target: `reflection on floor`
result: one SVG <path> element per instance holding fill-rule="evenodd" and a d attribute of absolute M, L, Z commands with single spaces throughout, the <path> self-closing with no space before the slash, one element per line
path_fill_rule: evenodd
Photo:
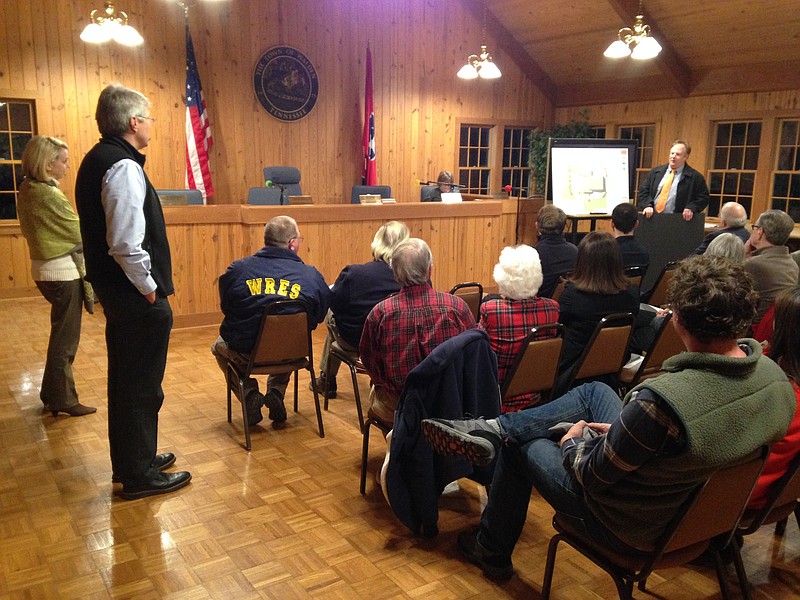
<path fill-rule="evenodd" d="M 552 512 L 537 495 L 533 495 L 527 523 L 514 558 L 518 576 L 500 586 L 483 578 L 478 569 L 462 561 L 454 550 L 456 532 L 475 523 L 480 512 L 480 490 L 467 481 L 440 501 L 440 535 L 434 540 L 415 539 L 395 520 L 372 476 L 365 497 L 358 493 L 361 441 L 349 378 L 339 376 L 339 396 L 324 415 L 326 438 L 318 438 L 308 377 L 301 377 L 300 413 L 291 413 L 284 429 L 273 428 L 267 419 L 253 431 L 253 452 L 244 452 L 241 419 L 235 411 L 233 427 L 226 422 L 224 380 L 208 350 L 217 328 L 209 327 L 173 331 L 165 384 L 166 400 L 160 416 L 159 450 L 177 453 L 176 469 L 188 469 L 195 475 L 191 487 L 170 495 L 130 502 L 114 497 L 106 436 L 104 319 L 101 312 L 85 316 L 82 341 L 74 369 L 81 402 L 98 407 L 98 413 L 78 419 L 44 413 L 38 395 L 48 334 L 48 306 L 42 298 L 0 301 L 0 334 L 5 340 L 0 355 L 0 598 L 334 598 L 536 598 L 540 589 Z M 800 530 L 792 521 L 783 540 L 766 528 L 748 540 L 744 549 L 745 563 L 757 598 L 796 598 L 800 593 Z M 616 597 L 612 580 L 580 556 L 561 546 L 552 597 L 573 600 Z M 720 597 L 713 570 L 676 568 L 658 572 L 650 578 L 648 589 L 662 597 L 691 599 Z M 381 444 L 373 440 L 369 465 L 374 472 L 382 458 Z M 361 377 L 362 397 L 366 397 L 368 379 Z M 323 333 L 315 335 L 318 354 Z"/>

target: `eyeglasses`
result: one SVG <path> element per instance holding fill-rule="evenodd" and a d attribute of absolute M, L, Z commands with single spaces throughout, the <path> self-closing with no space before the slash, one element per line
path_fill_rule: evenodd
<path fill-rule="evenodd" d="M 301 242 L 305 239 L 301 236 L 295 236 L 297 237 L 289 238 L 291 239 L 287 242 L 290 243 L 296 240 L 296 241 Z"/>
<path fill-rule="evenodd" d="M 755 224 L 753 226 L 752 224 L 752 229 L 763 229 L 763 227 L 759 225 Z"/>
<path fill-rule="evenodd" d="M 148 116 L 136 115 L 136 118 L 142 120 L 147 120 L 151 122 L 151 123 L 155 123 L 156 122 L 156 118 Z"/>

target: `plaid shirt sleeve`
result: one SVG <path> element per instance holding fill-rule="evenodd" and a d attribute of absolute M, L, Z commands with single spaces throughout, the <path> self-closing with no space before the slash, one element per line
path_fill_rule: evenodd
<path fill-rule="evenodd" d="M 676 416 L 666 403 L 648 389 L 642 389 L 623 409 L 619 417 L 611 426 L 608 433 L 586 441 L 575 438 L 562 445 L 563 463 L 566 469 L 571 470 L 586 491 L 605 489 L 637 469 L 657 454 L 673 453 L 683 446 L 684 432 Z"/>

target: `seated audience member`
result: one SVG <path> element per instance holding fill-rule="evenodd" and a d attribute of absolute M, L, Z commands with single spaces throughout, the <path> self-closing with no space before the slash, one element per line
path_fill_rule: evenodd
<path fill-rule="evenodd" d="M 479 326 L 488 333 L 491 346 L 497 355 L 499 381 L 502 386 L 522 346 L 523 342 L 532 328 L 556 323 L 558 319 L 558 303 L 550 299 L 536 296 L 542 281 L 541 264 L 536 250 L 526 245 L 504 248 L 494 269 L 493 275 L 500 292 L 499 298 L 487 300 L 480 305 Z M 503 413 L 519 410 L 538 401 L 539 395 L 528 394 L 504 400 L 501 408 Z"/>
<path fill-rule="evenodd" d="M 745 257 L 745 246 L 743 240 L 732 233 L 723 233 L 712 239 L 704 253 L 715 256 L 723 256 L 738 264 L 744 263 Z"/>
<path fill-rule="evenodd" d="M 559 299 L 559 322 L 565 326 L 565 337 L 559 365 L 559 380 L 554 392 L 564 392 L 563 386 L 577 367 L 577 362 L 600 320 L 612 313 L 639 313 L 639 290 L 623 275 L 621 252 L 612 234 L 594 231 L 587 234 L 578 246 L 578 254 L 575 269 Z M 606 383 L 614 386 L 618 383 L 610 378 Z"/>
<path fill-rule="evenodd" d="M 780 292 L 798 283 L 798 265 L 789 255 L 789 250 L 785 245 L 794 227 L 794 223 L 791 217 L 783 211 L 774 209 L 763 212 L 752 227 L 750 238 L 745 245 L 746 259 L 744 265 L 745 271 L 750 274 L 760 298 L 754 324 L 759 322 Z"/>
<path fill-rule="evenodd" d="M 648 251 L 634 238 L 634 231 L 638 226 L 638 211 L 634 205 L 627 203 L 620 203 L 612 211 L 611 217 L 612 233 L 618 242 L 622 255 L 622 267 L 642 266 L 646 270 L 649 265 L 650 260 Z"/>
<path fill-rule="evenodd" d="M 463 455 L 477 464 L 488 464 L 497 456 L 487 504 L 477 529 L 461 533 L 457 541 L 462 555 L 481 567 L 486 576 L 504 580 L 513 574 L 511 556 L 526 520 L 532 487 L 570 524 L 603 546 L 624 553 L 651 550 L 692 492 L 719 468 L 748 456 L 761 446 L 781 439 L 792 421 L 797 398 L 781 369 L 762 354 L 761 346 L 752 339 L 737 340 L 754 316 L 757 295 L 742 267 L 720 257 L 695 256 L 678 265 L 668 298 L 675 313 L 670 326 L 674 326 L 689 352 L 667 359 L 665 374 L 642 382 L 621 401 L 614 391 L 601 383 L 584 384 L 552 402 L 489 420 L 451 421 L 432 419 L 423 421 L 423 432 L 438 453 Z M 550 428 L 564 421 L 574 423 L 565 434 L 552 432 Z M 599 435 L 590 439 L 583 436 L 586 428 Z"/>
<path fill-rule="evenodd" d="M 576 246 L 566 241 L 563 234 L 567 219 L 566 215 L 563 210 L 551 204 L 547 204 L 538 211 L 536 225 L 540 237 L 535 247 L 539 255 L 542 267 L 543 281 L 539 291 L 539 296 L 551 298 L 560 277 L 569 273 L 574 269 L 578 251 Z"/>
<path fill-rule="evenodd" d="M 406 225 L 397 221 L 389 221 L 380 227 L 376 233 L 371 245 L 373 260 L 367 263 L 346 266 L 341 272 L 331 289 L 332 293 L 331 306 L 326 319 L 335 325 L 339 334 L 338 342 L 345 351 L 357 352 L 366 317 L 375 305 L 400 289 L 400 285 L 395 279 L 389 264 L 393 250 L 399 243 L 409 238 L 409 231 Z M 329 331 L 324 344 L 319 366 L 321 375 L 316 381 L 318 393 L 324 393 L 326 386 L 326 378 L 330 377 L 329 398 L 335 398 L 337 390 L 336 376 L 341 364 L 339 360 L 331 357 L 330 373 L 326 374 L 325 370 L 327 366 L 332 337 Z"/>
<path fill-rule="evenodd" d="M 800 375 L 800 285 L 786 290 L 779 295 L 775 303 L 774 330 L 767 351 L 769 355 L 786 373 L 793 387 L 797 404 L 793 420 L 784 438 L 772 444 L 769 456 L 749 500 L 748 508 L 763 508 L 769 487 L 785 473 L 790 463 L 800 449 Z"/>
<path fill-rule="evenodd" d="M 407 374 L 440 344 L 465 330 L 475 327 L 475 320 L 465 301 L 454 295 L 435 291 L 431 285 L 432 255 L 428 246 L 422 239 L 410 238 L 396 246 L 391 258 L 391 267 L 395 278 L 401 286 L 399 293 L 377 304 L 367 316 L 359 346 L 361 359 L 371 379 L 369 415 L 390 426 L 393 422 L 395 411 Z"/>
<path fill-rule="evenodd" d="M 727 202 L 721 207 L 719 216 L 720 220 L 719 228 L 706 235 L 703 241 L 694 252 L 696 254 L 701 254 L 705 253 L 711 242 L 719 236 L 726 233 L 734 235 L 742 241 L 742 243 L 746 243 L 750 236 L 750 232 L 746 229 L 747 215 L 745 208 L 741 204 L 734 202 Z"/>
<path fill-rule="evenodd" d="M 437 186 L 428 192 L 425 197 L 422 198 L 421 202 L 442 202 L 442 193 L 448 193 L 454 191 L 454 177 L 451 171 L 444 170 L 439 173 L 437 180 Z"/>
<path fill-rule="evenodd" d="M 331 293 L 321 274 L 313 267 L 305 264 L 297 254 L 302 240 L 295 220 L 287 216 L 276 216 L 267 223 L 264 230 L 264 247 L 253 255 L 233 262 L 219 279 L 220 303 L 224 318 L 220 328 L 220 335 L 210 348 L 224 374 L 229 360 L 240 370 L 246 369 L 250 353 L 256 342 L 265 306 L 271 302 L 282 299 L 301 299 L 309 305 L 309 320 L 315 324 L 322 321 L 330 305 Z M 269 419 L 278 422 L 286 421 L 284 397 L 291 373 L 268 376 L 266 395 L 259 393 L 257 380 L 250 378 L 245 385 L 245 398 L 239 400 L 246 403 L 250 425 L 255 425 L 263 419 L 261 412 L 262 403 L 269 408 Z"/>

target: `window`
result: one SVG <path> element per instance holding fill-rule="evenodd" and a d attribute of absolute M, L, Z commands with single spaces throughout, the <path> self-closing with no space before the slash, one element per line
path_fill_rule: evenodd
<path fill-rule="evenodd" d="M 502 187 L 510 185 L 512 189 L 512 195 L 527 196 L 528 192 L 530 174 L 529 161 L 531 128 L 507 127 L 504 131 L 503 160 L 502 169 Z"/>
<path fill-rule="evenodd" d="M 632 126 L 618 126 L 618 135 L 619 139 L 638 140 L 639 143 L 636 170 L 636 178 L 634 194 L 635 201 L 638 202 L 638 190 L 642 179 L 645 178 L 654 165 L 654 151 L 656 127 L 653 123 L 648 125 Z"/>
<path fill-rule="evenodd" d="M 490 177 L 490 152 L 492 127 L 476 125 L 462 125 L 460 133 L 459 156 L 459 184 L 463 192 L 478 194 L 485 194 L 489 193 Z"/>
<path fill-rule="evenodd" d="M 458 182 L 462 192 L 485 195 L 500 191 L 505 185 L 512 185 L 512 195 L 527 195 L 530 176 L 529 158 L 530 150 L 530 135 L 533 130 L 533 126 L 513 126 L 501 124 L 460 124 L 460 130 L 458 163 L 459 167 Z"/>
<path fill-rule="evenodd" d="M 35 133 L 34 102 L 30 100 L 22 100 L 0 97 L 0 219 L 16 219 L 16 199 L 18 191 L 18 187 L 22 180 L 21 159 L 25 146 Z"/>
<path fill-rule="evenodd" d="M 800 220 L 800 119 L 782 120 L 779 125 L 779 137 L 774 170 L 772 176 L 771 208 L 783 210 L 789 214 L 797 224 Z"/>
<path fill-rule="evenodd" d="M 752 205 L 759 154 L 762 125 L 760 121 L 738 121 L 736 122 L 719 122 L 715 124 L 712 163 L 712 167 L 709 171 L 709 179 L 710 201 L 707 212 L 708 216 L 718 216 L 721 205 L 730 201 L 738 202 L 744 206 L 750 216 L 752 213 Z"/>
<path fill-rule="evenodd" d="M 589 137 L 596 139 L 605 139 L 606 135 L 606 126 L 591 126 L 590 128 L 592 133 Z"/>

